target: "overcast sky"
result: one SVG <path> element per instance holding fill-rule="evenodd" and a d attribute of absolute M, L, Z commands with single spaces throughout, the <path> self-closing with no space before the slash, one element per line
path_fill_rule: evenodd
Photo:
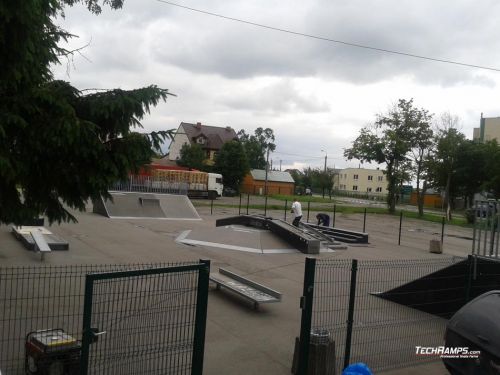
<path fill-rule="evenodd" d="M 76 88 L 117 88 L 130 89 L 155 84 L 177 95 L 158 105 L 143 121 L 146 130 L 173 129 L 184 121 L 219 126 L 229 126 L 252 133 L 259 126 L 273 128 L 278 149 L 271 157 L 275 166 L 282 160 L 282 168 L 322 167 L 326 150 L 329 167 L 359 166 L 357 161 L 348 162 L 343 157 L 343 149 L 350 146 L 362 127 L 373 122 L 377 114 L 386 112 L 399 98 L 414 99 L 416 106 L 426 108 L 437 117 L 446 110 L 460 117 L 462 130 L 468 138 L 472 138 L 472 129 L 479 126 L 481 112 L 487 117 L 500 117 L 499 72 L 440 63 L 363 49 L 266 29 L 198 13 L 153 0 L 125 0 L 124 8 L 114 11 L 106 7 L 99 16 L 91 15 L 82 4 L 66 10 L 66 19 L 57 21 L 67 30 L 79 36 L 70 42 L 72 49 L 90 43 L 70 65 L 63 64 L 54 68 L 56 78 L 70 81 Z M 368 2 L 359 0 L 286 0 L 223 1 L 179 0 L 178 4 L 274 27 L 342 41 L 500 69 L 500 24 L 495 16 L 500 10 L 500 3 L 494 0 L 439 2 L 428 0 L 381 0 Z"/>

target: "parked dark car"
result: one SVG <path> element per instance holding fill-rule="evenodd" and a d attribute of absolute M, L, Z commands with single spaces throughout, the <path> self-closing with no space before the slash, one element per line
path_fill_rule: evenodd
<path fill-rule="evenodd" d="M 234 189 L 230 187 L 224 187 L 223 190 L 222 195 L 225 196 L 229 197 L 233 197 L 238 195 L 238 192 Z"/>
<path fill-rule="evenodd" d="M 473 375 L 477 374 L 492 375 L 500 373 L 500 326 L 498 323 L 498 312 L 500 308 L 500 290 L 495 290 L 483 294 L 473 300 L 464 306 L 457 312 L 453 316 L 447 323 L 445 335 L 445 347 L 454 348 L 465 348 L 469 351 L 479 352 L 478 358 L 449 358 L 443 357 L 443 361 L 450 374 L 455 375 Z"/>

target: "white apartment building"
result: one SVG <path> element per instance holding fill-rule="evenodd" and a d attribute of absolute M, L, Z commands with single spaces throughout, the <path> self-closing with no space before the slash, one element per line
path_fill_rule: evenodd
<path fill-rule="evenodd" d="M 335 190 L 354 192 L 362 193 L 387 194 L 387 180 L 382 170 L 378 169 L 352 168 L 347 168 L 339 171 L 339 172 L 335 177 L 333 186 Z"/>

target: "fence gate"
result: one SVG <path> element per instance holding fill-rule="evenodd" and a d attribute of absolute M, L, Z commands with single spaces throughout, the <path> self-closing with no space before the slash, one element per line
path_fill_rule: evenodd
<path fill-rule="evenodd" d="M 470 214 L 474 215 L 474 224 L 472 248 L 472 254 L 475 255 L 485 256 L 499 258 L 500 233 L 499 229 L 500 223 L 500 214 L 499 216 L 500 203 L 491 201 L 476 201 L 474 207 L 471 211 Z"/>
<path fill-rule="evenodd" d="M 81 362 L 81 374 L 202 374 L 208 290 L 209 264 L 203 262 L 199 264 L 127 271 L 87 274 L 85 282 L 85 292 Z"/>
<path fill-rule="evenodd" d="M 482 259 L 477 261 L 477 266 L 473 267 L 470 259 L 452 258 L 408 260 L 353 260 L 329 258 L 322 259 L 306 258 L 303 291 L 301 302 L 302 313 L 298 365 L 294 373 L 298 375 L 314 374 L 339 375 L 347 365 L 358 362 L 364 362 L 374 371 L 383 371 L 388 369 L 422 364 L 429 361 L 438 361 L 440 357 L 416 356 L 417 345 L 433 347 L 442 345 L 447 319 L 468 300 L 487 290 L 492 290 L 499 287 L 498 275 L 500 263 Z M 470 272 L 473 268 L 477 270 L 475 278 Z"/>

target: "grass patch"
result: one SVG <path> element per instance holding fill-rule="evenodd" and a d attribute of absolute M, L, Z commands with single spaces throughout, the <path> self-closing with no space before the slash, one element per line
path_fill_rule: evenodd
<path fill-rule="evenodd" d="M 331 199 L 327 196 L 324 198 L 316 196 L 299 196 L 283 195 L 277 194 L 275 195 L 269 195 L 269 198 L 276 199 L 276 200 L 292 202 L 296 197 L 299 202 L 305 202 L 326 203 L 335 203 L 335 199 L 333 198 Z"/>
<path fill-rule="evenodd" d="M 390 214 L 387 208 L 379 207 L 369 207 L 355 206 L 337 205 L 335 212 L 345 214 L 363 214 L 366 208 L 367 214 L 381 214 L 390 215 Z M 424 213 L 423 217 L 418 217 L 418 212 L 412 211 L 407 211 L 403 210 L 403 217 L 406 218 L 421 220 L 438 223 L 442 222 L 442 215 L 437 213 Z M 451 222 L 446 222 L 446 225 L 453 225 L 467 227 L 472 226 L 466 222 L 466 217 L 456 213 Z M 333 206 L 316 206 L 312 203 L 310 207 L 310 212 L 322 212 L 330 214 L 333 214 Z M 237 209 L 239 204 L 229 204 L 215 203 L 214 201 L 213 208 L 226 208 Z M 267 211 L 284 211 L 284 205 L 268 204 L 267 207 Z M 265 208 L 264 204 L 251 204 L 247 207 L 251 210 L 259 210 L 263 213 Z M 193 202 L 194 206 L 205 207 L 210 207 L 210 201 L 204 202 Z M 242 204 L 241 209 L 242 214 L 246 214 L 246 204 Z M 307 206 L 302 205 L 303 214 L 307 216 Z M 400 216 L 400 211 L 398 211 L 391 216 Z M 310 201 L 313 203 L 324 203 L 323 201 L 317 202 Z M 288 206 L 287 215 L 289 214 L 290 206 Z"/>

